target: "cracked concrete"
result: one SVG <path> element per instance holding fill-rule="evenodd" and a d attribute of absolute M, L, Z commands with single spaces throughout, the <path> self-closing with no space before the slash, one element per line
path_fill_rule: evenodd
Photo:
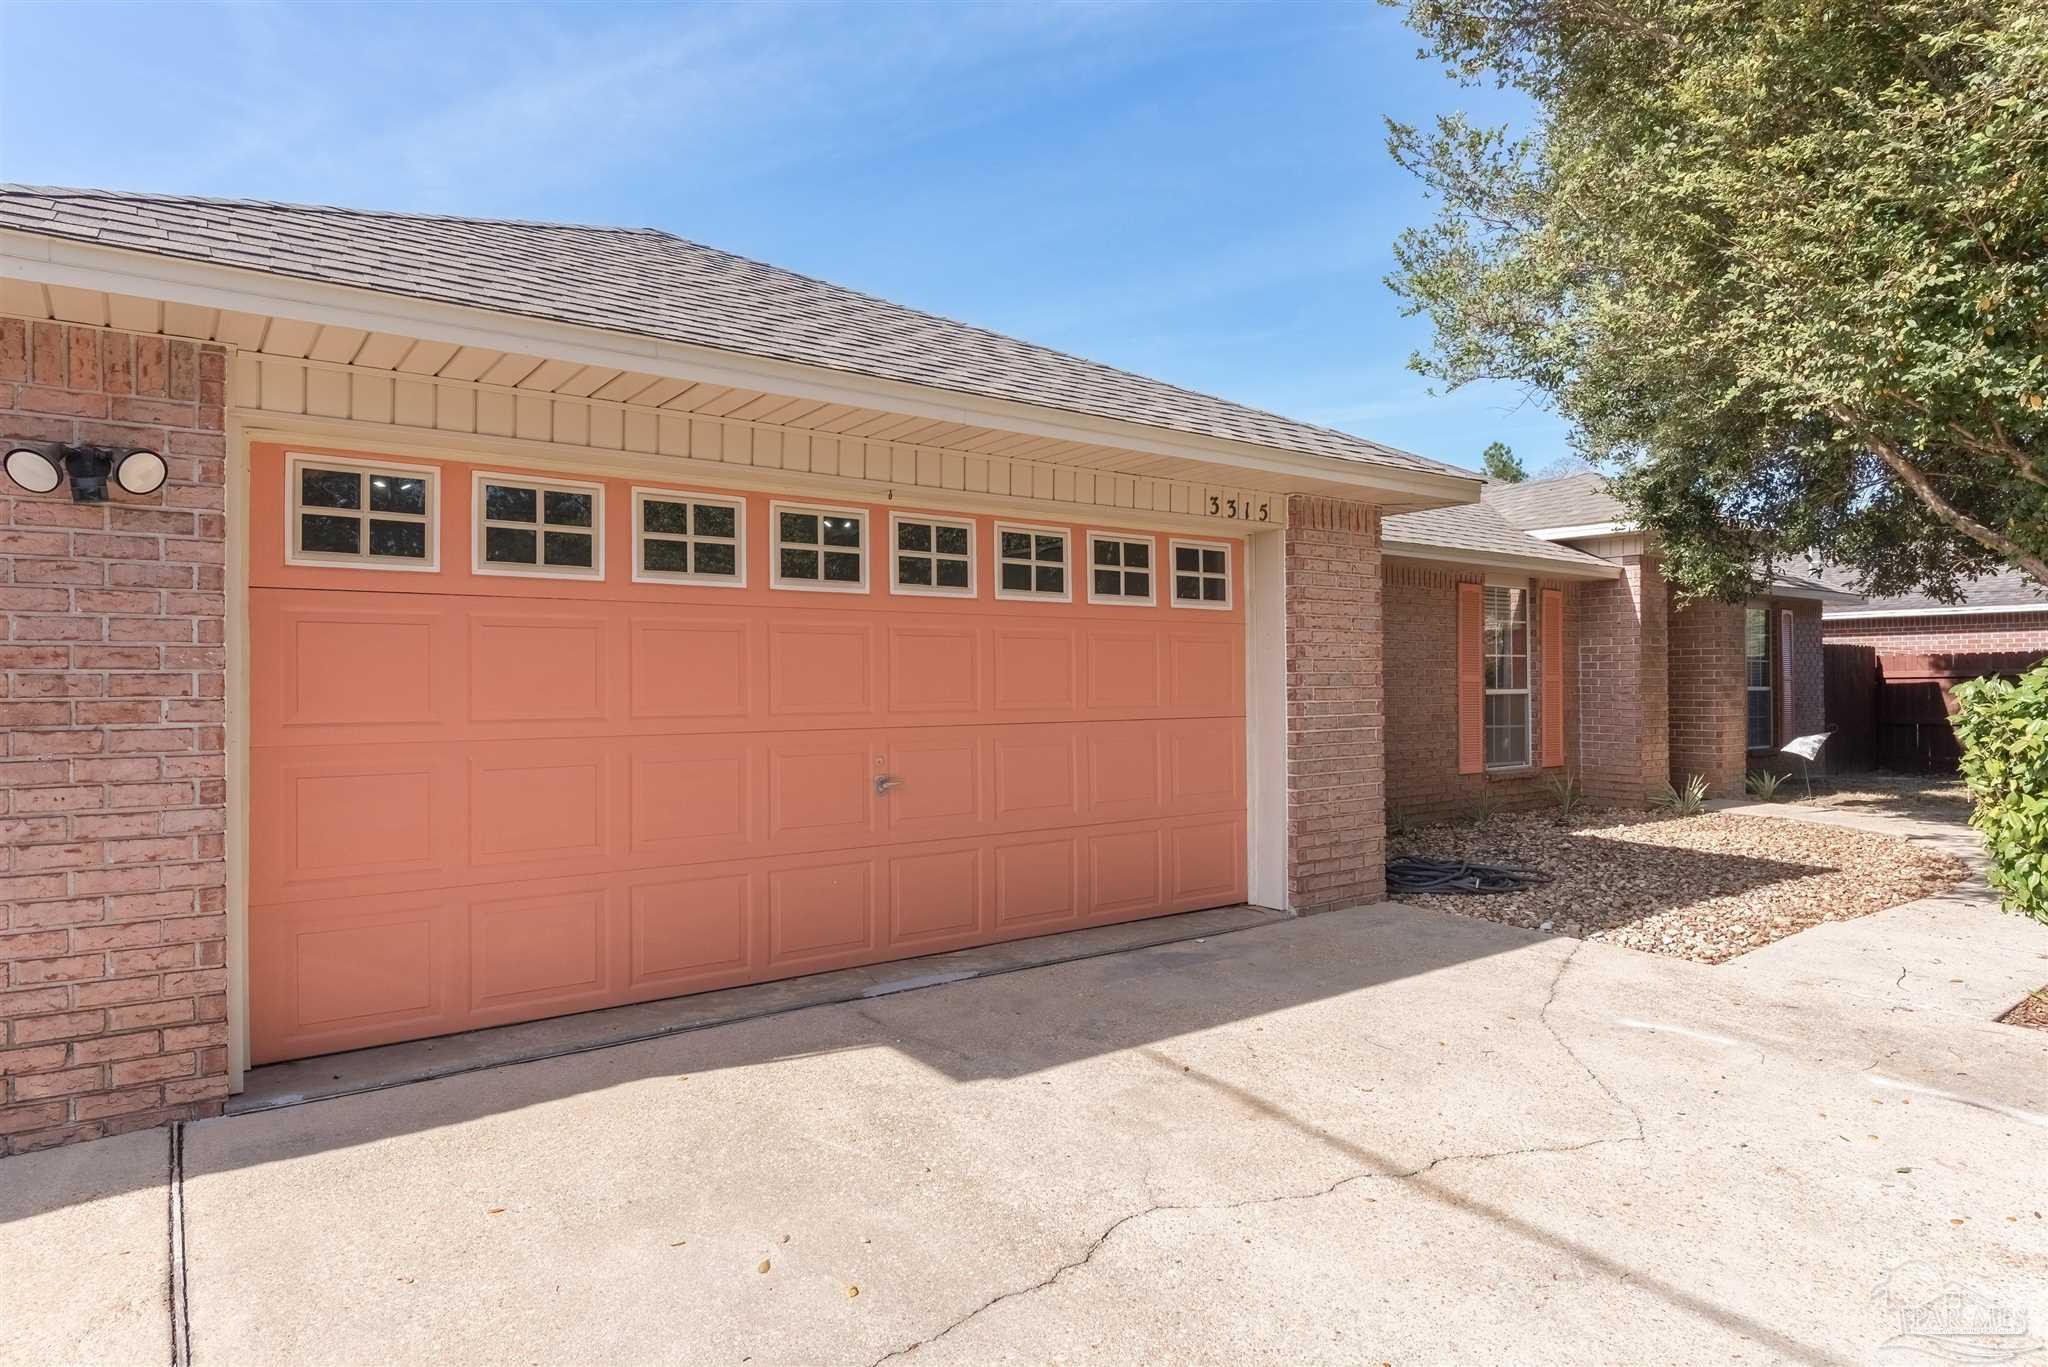
<path fill-rule="evenodd" d="M 1391 904 L 842 1006 L 185 1128 L 183 1191 L 192 1360 L 210 1362 L 1108 1363 L 1867 1361 L 1897 1330 L 1897 1308 L 1872 1292 L 1902 1262 L 2023 1307 L 2048 1332 L 2048 1240 L 2038 1158 L 2048 1133 L 2048 1039 L 1949 1011 L 1896 1011 L 1859 993 L 1786 998 L 1721 970 Z M 163 1362 L 164 1137 L 159 1133 L 0 1163 L 2 1362 L 81 1360 Z M 148 1234 L 140 1276 L 115 1276 L 115 1250 Z M 65 1286 L 94 1252 L 94 1281 Z"/>

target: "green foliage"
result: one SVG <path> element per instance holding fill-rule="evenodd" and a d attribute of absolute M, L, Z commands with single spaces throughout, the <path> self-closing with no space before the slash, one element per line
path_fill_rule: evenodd
<path fill-rule="evenodd" d="M 1704 775 L 1694 774 L 1689 776 L 1682 788 L 1675 788 L 1667 783 L 1653 799 L 1654 804 L 1678 816 L 1688 816 L 1697 815 L 1704 811 L 1709 791 L 1708 782 Z"/>
<path fill-rule="evenodd" d="M 1503 809 L 1502 798 L 1492 786 L 1483 787 L 1467 810 L 1473 825 L 1485 825 Z"/>
<path fill-rule="evenodd" d="M 1545 785 L 1556 803 L 1560 820 L 1569 821 L 1584 802 L 1584 791 L 1574 776 L 1566 771 L 1549 777 Z"/>
<path fill-rule="evenodd" d="M 1482 471 L 1489 479 L 1503 483 L 1518 483 L 1528 479 L 1528 471 L 1507 444 L 1495 440 L 1485 448 L 1482 457 Z"/>
<path fill-rule="evenodd" d="M 1769 770 L 1751 770 L 1746 777 L 1746 788 L 1749 793 L 1764 802 L 1774 801 L 1777 792 L 1784 780 L 1784 774 Z"/>
<path fill-rule="evenodd" d="M 1447 117 L 1428 130 L 1391 123 L 1389 148 L 1441 205 L 1436 222 L 1401 235 L 1391 286 L 1435 325 L 1433 349 L 1412 364 L 1451 386 L 1485 378 L 1520 383 L 1571 421 L 1579 450 L 1618 476 L 1616 491 L 1666 546 L 1666 574 L 1687 596 L 1751 593 L 1767 566 L 1813 554 L 1855 570 L 1869 591 L 1955 593 L 1960 579 L 2009 562 L 2048 583 L 2048 6 L 2035 0 L 1406 0 L 1411 24 L 1458 79 L 1520 88 L 1539 106 L 1528 136 Z"/>
<path fill-rule="evenodd" d="M 1982 833 L 1991 863 L 1988 879 L 2012 910 L 2048 923 L 2048 662 L 2013 681 L 1995 678 L 1970 681 L 1953 690 L 1960 709 L 1952 721 L 1963 750 L 1961 768 L 1976 804 L 1970 823 Z"/>

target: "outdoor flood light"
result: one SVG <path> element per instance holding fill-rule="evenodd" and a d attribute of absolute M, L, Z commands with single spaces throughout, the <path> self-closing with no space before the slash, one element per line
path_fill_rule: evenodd
<path fill-rule="evenodd" d="M 11 482 L 29 493 L 52 493 L 68 474 L 75 502 L 105 501 L 109 476 L 129 494 L 146 495 L 162 487 L 167 477 L 167 465 L 160 454 L 150 449 L 28 441 L 9 444 L 3 469 Z"/>

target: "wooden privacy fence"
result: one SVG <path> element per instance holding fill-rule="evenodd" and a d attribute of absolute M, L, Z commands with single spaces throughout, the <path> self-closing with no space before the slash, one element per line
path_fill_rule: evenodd
<path fill-rule="evenodd" d="M 1827 750 L 1830 767 L 1840 770 L 1878 768 L 1906 771 L 1950 772 L 1955 769 L 1961 753 L 1950 720 L 1956 709 L 1953 688 L 1962 681 L 1994 675 L 2016 676 L 2042 661 L 2041 652 L 1994 652 L 1931 654 L 1881 654 L 1871 646 L 1829 643 L 1824 648 L 1827 725 L 1834 733 Z"/>

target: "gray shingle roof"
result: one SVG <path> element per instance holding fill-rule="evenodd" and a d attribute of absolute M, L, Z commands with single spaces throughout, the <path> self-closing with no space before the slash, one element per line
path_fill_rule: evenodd
<path fill-rule="evenodd" d="M 1332 429 L 1295 421 L 896 304 L 649 229 L 628 229 L 373 211 L 253 201 L 44 187 L 0 186 L 0 228 L 644 336 L 1288 451 L 1408 471 L 1469 476 L 1469 472 Z"/>
<path fill-rule="evenodd" d="M 1388 517 L 1383 524 L 1383 539 L 1388 555 L 1399 555 L 1403 545 L 1446 551 L 1460 551 L 1551 562 L 1563 568 L 1589 569 L 1610 566 L 1610 562 L 1560 544 L 1540 540 L 1510 526 L 1489 503 L 1453 506 Z"/>
<path fill-rule="evenodd" d="M 1481 495 L 1513 528 L 1530 529 L 1593 525 L 1630 520 L 1620 501 L 1607 491 L 1605 477 L 1592 471 L 1511 484 L 1488 484 Z"/>
<path fill-rule="evenodd" d="M 1990 612 L 2017 607 L 2039 608 L 2048 605 L 2048 591 L 2018 570 L 2008 570 L 1966 582 L 1961 602 L 1951 603 L 1922 594 L 1911 594 L 1871 599 L 1839 607 L 1835 611 L 1874 614 L 1890 612 L 1915 612 L 1933 609 L 1953 610 L 1961 608 Z M 1814 576 L 1830 587 L 1856 594 L 1855 577 L 1840 568 L 1830 567 Z"/>

